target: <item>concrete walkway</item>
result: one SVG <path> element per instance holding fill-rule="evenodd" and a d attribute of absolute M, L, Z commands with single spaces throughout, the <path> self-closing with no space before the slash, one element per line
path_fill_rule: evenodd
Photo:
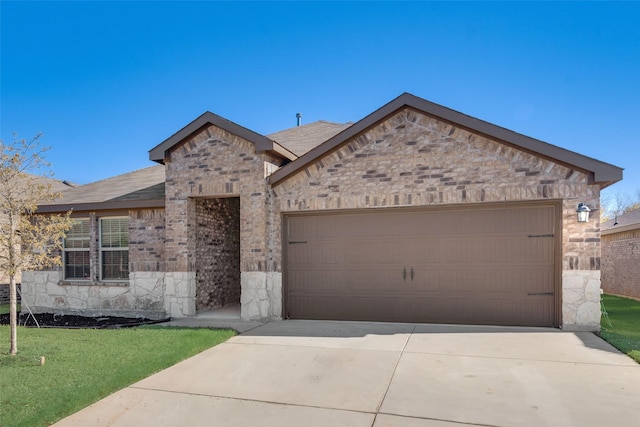
<path fill-rule="evenodd" d="M 55 426 L 290 426 L 409 427 L 477 425 L 504 426 L 638 426 L 640 421 L 640 366 L 591 333 L 571 333 L 548 329 L 309 321 L 279 321 L 258 326 L 226 342 L 128 387 L 61 421 Z"/>
<path fill-rule="evenodd" d="M 266 322 L 251 322 L 241 320 L 241 313 L 240 304 L 219 308 L 210 311 L 200 312 L 196 315 L 172 320 L 168 322 L 159 323 L 155 326 L 174 327 L 201 328 L 224 328 L 236 330 L 239 333 L 245 333 L 257 327 L 264 325 Z"/>

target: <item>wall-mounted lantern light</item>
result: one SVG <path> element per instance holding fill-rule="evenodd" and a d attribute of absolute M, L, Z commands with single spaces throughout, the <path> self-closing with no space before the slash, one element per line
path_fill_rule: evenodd
<path fill-rule="evenodd" d="M 591 210 L 585 203 L 579 203 L 576 210 L 578 222 L 588 222 L 589 218 L 589 214 Z"/>

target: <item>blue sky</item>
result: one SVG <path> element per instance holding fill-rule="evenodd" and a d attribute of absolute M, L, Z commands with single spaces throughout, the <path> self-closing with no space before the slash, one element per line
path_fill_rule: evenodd
<path fill-rule="evenodd" d="M 1 0 L 0 138 L 10 141 L 13 131 L 26 138 L 41 131 L 56 178 L 86 183 L 151 165 L 146 152 L 207 110 L 265 135 L 295 125 L 295 113 L 302 112 L 304 124 L 321 119 L 338 122 L 357 121 L 404 91 L 549 143 L 625 168 L 624 180 L 608 191 L 634 193 L 640 186 L 640 2 L 434 2 L 280 2 L 14 2 Z"/>

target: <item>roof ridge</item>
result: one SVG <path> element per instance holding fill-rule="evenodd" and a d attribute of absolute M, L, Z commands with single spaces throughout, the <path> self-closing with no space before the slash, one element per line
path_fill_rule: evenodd
<path fill-rule="evenodd" d="M 335 122 L 327 120 L 321 119 L 311 123 L 321 122 L 330 124 L 341 125 L 352 123 L 351 121 L 343 123 Z"/>
<path fill-rule="evenodd" d="M 355 123 L 351 121 L 343 123 L 329 121 L 327 120 L 321 119 L 315 121 L 297 126 L 294 126 L 277 131 L 267 134 L 267 136 L 274 135 L 284 132 L 292 131 L 294 130 L 308 127 L 312 125 L 320 123 L 325 124 L 339 126 L 350 125 Z"/>

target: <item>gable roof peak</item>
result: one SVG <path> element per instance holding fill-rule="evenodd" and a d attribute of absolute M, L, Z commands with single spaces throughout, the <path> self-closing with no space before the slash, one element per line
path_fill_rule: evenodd
<path fill-rule="evenodd" d="M 599 184 L 602 189 L 622 179 L 622 169 L 612 165 L 515 132 L 418 97 L 407 92 L 402 94 L 315 148 L 306 153 L 297 160 L 284 166 L 270 176 L 269 181 L 272 185 L 276 185 L 310 164 L 333 151 L 348 140 L 363 133 L 403 108 L 408 107 L 441 121 L 446 122 L 469 131 L 512 146 L 516 148 L 567 166 L 583 171 L 588 174 L 591 182 Z"/>
<path fill-rule="evenodd" d="M 168 152 L 174 147 L 191 138 L 208 126 L 212 125 L 217 127 L 253 143 L 257 152 L 269 152 L 273 155 L 289 161 L 296 159 L 297 156 L 276 142 L 267 137 L 235 123 L 209 111 L 205 112 L 177 132 L 155 147 L 148 151 L 150 160 L 163 164 Z"/>

